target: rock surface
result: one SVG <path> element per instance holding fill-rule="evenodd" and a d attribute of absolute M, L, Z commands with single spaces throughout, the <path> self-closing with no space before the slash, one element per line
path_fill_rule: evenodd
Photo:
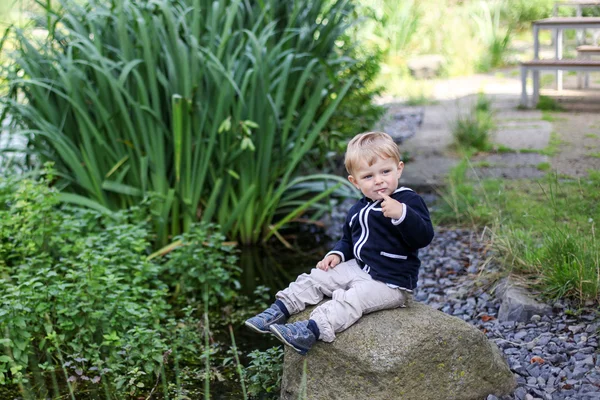
<path fill-rule="evenodd" d="M 319 341 L 305 358 L 286 347 L 281 400 L 297 399 L 302 388 L 304 365 L 306 360 L 306 397 L 312 400 L 325 399 L 402 399 L 406 400 L 471 399 L 481 400 L 490 394 L 503 395 L 510 393 L 515 388 L 515 380 L 500 352 L 480 331 L 458 318 L 447 315 L 428 306 L 415 302 L 408 308 L 382 311 L 365 316 L 349 329 L 339 334 L 335 342 L 328 344 Z M 306 310 L 292 320 L 307 318 L 310 311 Z"/>
<path fill-rule="evenodd" d="M 508 279 L 504 279 L 496 286 L 496 296 L 501 300 L 502 304 L 498 313 L 498 318 L 499 322 L 511 321 L 522 322 L 528 322 L 535 315 L 541 316 L 548 315 L 552 315 L 552 308 L 548 305 L 537 301 L 530 295 L 528 291 L 512 282 Z"/>

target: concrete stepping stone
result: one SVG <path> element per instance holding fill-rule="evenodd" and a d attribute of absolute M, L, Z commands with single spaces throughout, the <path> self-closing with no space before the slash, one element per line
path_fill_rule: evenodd
<path fill-rule="evenodd" d="M 494 133 L 492 138 L 493 142 L 515 150 L 525 149 L 532 150 L 541 150 L 547 147 L 549 143 L 552 130 L 552 123 L 545 121 L 538 121 L 536 122 L 525 122 L 521 124 L 500 125 L 498 130 Z"/>
<path fill-rule="evenodd" d="M 509 179 L 540 178 L 546 175 L 547 172 L 539 169 L 538 166 L 549 161 L 549 157 L 545 155 L 534 153 L 505 153 L 503 154 L 493 154 L 475 157 L 472 161 L 473 168 L 467 172 L 467 176 L 471 178 L 502 178 Z"/>

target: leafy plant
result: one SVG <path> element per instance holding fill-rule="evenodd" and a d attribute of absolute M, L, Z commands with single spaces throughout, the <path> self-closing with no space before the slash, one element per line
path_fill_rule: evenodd
<path fill-rule="evenodd" d="M 249 383 L 248 390 L 248 394 L 257 397 L 264 394 L 277 394 L 280 390 L 282 374 L 284 350 L 280 346 L 270 348 L 265 351 L 254 350 L 247 355 L 251 360 L 246 370 L 247 378 Z"/>
<path fill-rule="evenodd" d="M 491 105 L 488 99 L 484 95 L 479 95 L 476 103 L 471 113 L 465 116 L 459 115 L 452 132 L 455 145 L 460 149 L 466 150 L 473 149 L 479 151 L 487 151 L 491 149 L 490 137 L 490 133 L 495 127 Z"/>
<path fill-rule="evenodd" d="M 201 371 L 197 374 L 185 373 L 209 385 L 221 373 L 218 367 L 225 351 L 211 339 L 222 327 L 208 325 L 209 315 L 220 315 L 213 319 L 219 323 L 226 321 L 225 302 L 241 304 L 237 294 L 237 260 L 230 246 L 222 243 L 223 237 L 214 226 L 193 226 L 188 234 L 182 236 L 180 246 L 172 250 L 164 264 L 156 262 L 162 258 L 148 256 L 150 234 L 146 226 L 147 212 L 151 205 L 146 204 L 106 216 L 95 211 L 78 209 L 60 204 L 57 191 L 49 185 L 55 180 L 52 170 L 46 170 L 41 181 L 20 177 L 0 179 L 0 289 L 3 301 L 0 305 L 0 329 L 4 332 L 0 357 L 0 384 L 23 384 L 22 391 L 34 398 L 67 391 L 78 398 L 82 392 L 120 396 L 147 396 L 161 385 L 168 391 L 167 379 L 185 371 Z M 182 383 L 176 378 L 177 387 L 183 391 Z"/>
<path fill-rule="evenodd" d="M 205 296 L 208 300 L 211 308 L 231 302 L 241 287 L 237 279 L 241 269 L 235 265 L 237 260 L 233 245 L 225 243 L 225 238 L 214 225 L 201 224 L 194 225 L 189 232 L 175 238 L 174 244 L 179 245 L 176 250 L 168 254 L 168 260 L 164 265 L 165 274 L 161 278 L 174 288 L 173 298 L 175 302 L 180 302 L 186 305 L 193 305 L 203 302 L 199 295 Z M 206 285 L 208 291 L 203 290 Z"/>
<path fill-rule="evenodd" d="M 109 373 L 110 380 L 134 367 L 148 374 L 156 372 L 167 346 L 161 337 L 158 324 L 168 307 L 165 298 L 167 286 L 158 279 L 161 269 L 159 265 L 147 262 L 144 252 L 148 245 L 148 233 L 143 224 L 129 224 L 125 213 L 113 214 L 114 219 L 101 219 L 97 212 L 68 209 L 57 211 L 57 192 L 31 180 L 2 179 L 0 187 L 0 268 L 2 272 L 0 327 L 5 334 L 4 351 L 0 365 L 0 381 L 21 382 L 26 376 L 30 361 L 39 362 L 56 358 L 61 365 L 66 362 L 63 357 L 71 355 L 86 361 L 90 369 L 85 373 L 64 376 L 73 385 L 85 375 L 98 385 L 103 374 L 93 373 L 91 368 Z M 45 183 L 53 180 L 52 173 L 47 173 Z"/>
<path fill-rule="evenodd" d="M 551 16 L 554 2 L 553 0 L 509 0 L 507 7 L 507 17 L 514 21 L 516 28 L 522 30 L 530 28 L 532 20 L 533 21 Z"/>
<path fill-rule="evenodd" d="M 403 56 L 406 51 L 415 37 L 423 12 L 419 3 L 413 0 L 401 1 L 401 2 L 390 0 L 381 0 L 378 5 L 374 5 L 381 11 L 380 20 L 381 21 L 379 34 L 389 46 L 388 51 L 388 56 L 394 57 Z"/>
<path fill-rule="evenodd" d="M 505 26 L 501 17 L 504 11 L 506 3 L 502 1 L 478 1 L 475 5 L 471 15 L 476 25 L 479 38 L 483 42 L 484 50 L 479 65 L 480 71 L 487 71 L 492 68 L 498 67 L 504 65 L 505 61 L 504 59 L 509 47 L 511 36 L 512 26 Z"/>
<path fill-rule="evenodd" d="M 564 111 L 564 107 L 563 107 L 554 99 L 550 97 L 546 96 L 540 96 L 540 97 L 537 104 L 536 105 L 536 109 L 537 109 L 545 111 Z"/>
<path fill-rule="evenodd" d="M 7 105 L 14 120 L 29 137 L 29 147 L 42 161 L 53 160 L 58 173 L 58 186 L 71 193 L 61 199 L 107 212 L 134 205 L 152 193 L 160 200 L 152 202 L 152 224 L 159 245 L 167 244 L 170 237 L 189 230 L 194 221 L 217 222 L 228 237 L 252 244 L 278 231 L 277 221 L 289 221 L 335 191 L 335 178 L 324 175 L 296 178 L 300 163 L 318 141 L 320 134 L 353 83 L 352 75 L 342 82 L 336 79 L 340 63 L 345 70 L 353 62 L 337 49 L 336 42 L 349 24 L 352 5 L 347 1 L 320 2 L 271 0 L 257 3 L 232 0 L 218 4 L 205 0 L 162 0 L 154 3 L 92 1 L 82 5 L 76 0 L 66 0 L 54 9 L 54 3 L 46 2 L 47 41 L 38 43 L 19 30 L 11 30 L 11 39 L 19 45 L 5 76 L 10 84 Z M 322 182 L 317 197 L 296 186 L 304 182 Z M 291 202 L 305 196 L 303 206 L 281 214 L 281 204 Z"/>

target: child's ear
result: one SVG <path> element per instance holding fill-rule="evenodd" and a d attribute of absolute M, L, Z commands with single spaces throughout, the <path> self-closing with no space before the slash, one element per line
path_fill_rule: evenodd
<path fill-rule="evenodd" d="M 359 188 L 358 184 L 355 178 L 351 175 L 350 176 L 349 174 L 348 179 L 356 188 Z"/>
<path fill-rule="evenodd" d="M 403 171 L 404 164 L 403 161 L 400 161 L 398 165 L 398 169 L 400 173 Z"/>

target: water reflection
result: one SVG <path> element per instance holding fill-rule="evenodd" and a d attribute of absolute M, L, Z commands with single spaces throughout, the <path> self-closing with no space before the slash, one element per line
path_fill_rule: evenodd
<path fill-rule="evenodd" d="M 270 289 L 269 293 L 273 295 L 278 291 L 288 286 L 300 274 L 311 270 L 327 251 L 323 245 L 321 245 L 305 251 L 296 249 L 288 249 L 283 246 L 275 246 L 265 247 L 257 246 L 240 248 L 239 265 L 242 270 L 241 275 L 241 282 L 243 294 L 251 296 L 258 285 L 263 285 Z"/>

